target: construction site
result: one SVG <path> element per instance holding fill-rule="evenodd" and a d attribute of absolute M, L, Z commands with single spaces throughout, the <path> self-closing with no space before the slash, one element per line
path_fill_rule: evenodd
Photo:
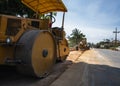
<path fill-rule="evenodd" d="M 62 0 L 12 0 L 7 0 L 3 1 L 0 1 L 1 6 L 0 7 L 0 63 L 0 86 L 120 86 L 120 51 L 116 51 L 108 49 L 100 49 L 91 47 L 87 42 L 87 38 L 83 37 L 75 47 L 69 47 L 69 42 L 66 36 L 65 27 L 64 29 L 65 23 L 65 15 L 68 11 L 67 7 L 65 5 Z M 60 27 L 56 26 L 54 28 L 53 24 L 57 21 L 54 15 L 55 13 L 53 12 L 61 12 L 62 14 L 61 20 L 62 19 Z M 17 7 L 28 11 L 29 17 L 26 17 L 26 15 L 21 16 L 23 11 L 17 11 L 19 14 L 15 15 L 15 7 L 17 10 Z M 17 6 L 22 5 L 22 8 Z M 12 7 L 12 5 L 14 9 L 10 9 L 9 7 L 13 8 Z M 14 2 L 15 6 L 14 8 L 13 4 Z"/>

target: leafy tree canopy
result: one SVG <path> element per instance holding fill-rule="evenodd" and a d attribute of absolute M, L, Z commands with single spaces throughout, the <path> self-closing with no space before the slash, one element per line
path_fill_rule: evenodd
<path fill-rule="evenodd" d="M 73 28 L 71 35 L 70 33 L 70 37 L 69 35 L 68 37 L 70 43 L 70 46 L 74 46 L 78 44 L 84 37 L 85 39 L 85 35 L 78 29 L 76 28 L 74 30 Z"/>
<path fill-rule="evenodd" d="M 0 0 L 0 14 L 13 15 L 15 16 L 18 15 L 22 16 L 26 14 L 28 17 L 32 17 L 35 12 L 34 12 L 30 9 L 21 3 L 21 0 Z"/>

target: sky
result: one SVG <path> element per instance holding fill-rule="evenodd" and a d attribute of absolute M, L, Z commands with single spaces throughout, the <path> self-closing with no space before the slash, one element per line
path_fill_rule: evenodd
<path fill-rule="evenodd" d="M 105 39 L 107 39 L 114 40 L 115 36 L 115 34 L 113 32 L 117 26 L 119 32 L 120 30 L 120 0 L 63 0 L 64 3 L 68 10 L 68 11 L 65 16 L 65 22 L 64 26 L 66 33 L 66 37 L 71 34 L 73 29 L 77 28 L 78 29 L 84 34 L 86 35 L 87 41 L 92 43 L 96 43 Z M 61 26 L 62 13 L 57 13 L 56 19 L 56 23 L 52 26 Z M 120 32 L 118 35 L 118 39 L 120 40 Z"/>

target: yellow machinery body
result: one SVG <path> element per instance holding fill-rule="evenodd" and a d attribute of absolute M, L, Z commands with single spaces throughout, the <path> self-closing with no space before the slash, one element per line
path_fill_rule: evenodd
<path fill-rule="evenodd" d="M 87 39 L 85 38 L 83 38 L 80 42 L 78 46 L 81 50 L 88 50 L 89 48 L 88 44 L 87 43 Z"/>
<path fill-rule="evenodd" d="M 65 37 L 65 31 L 62 30 L 62 28 L 55 27 L 52 29 L 52 33 L 53 33 L 55 37 L 57 42 L 56 41 L 57 45 L 57 60 L 59 60 L 64 61 L 69 53 L 69 50 L 68 43 Z"/>
<path fill-rule="evenodd" d="M 67 40 L 65 38 L 62 40 L 60 40 L 59 44 L 57 49 L 59 50 L 57 50 L 58 52 L 57 54 L 58 60 L 64 61 L 67 57 L 69 53 L 69 49 Z"/>
<path fill-rule="evenodd" d="M 3 65 L 12 65 L 10 64 L 17 66 L 17 69 L 22 73 L 30 75 L 37 77 L 43 77 L 48 73 L 49 73 L 54 64 L 55 64 L 56 60 L 59 60 L 64 61 L 69 53 L 69 50 L 68 43 L 65 37 L 65 33 L 63 27 L 62 28 L 54 27 L 56 28 L 49 27 L 49 19 L 34 19 L 18 17 L 5 15 L 0 15 L 0 64 Z M 61 11 L 65 12 L 67 11 L 64 5 L 61 0 L 53 0 L 53 2 L 52 2 L 48 0 L 36 0 L 32 1 L 26 0 L 22 0 L 22 2 L 33 10 L 36 11 L 36 9 L 29 6 L 36 4 L 38 7 L 39 3 L 35 2 L 37 1 L 41 2 L 39 5 L 44 7 L 44 5 L 40 5 L 43 4 L 47 4 L 46 11 L 45 8 L 39 7 L 39 13 L 43 13 L 42 14 L 49 12 L 54 11 Z M 56 7 L 57 4 L 59 8 L 54 8 Z M 49 5 L 53 7 L 51 7 L 47 6 Z"/>

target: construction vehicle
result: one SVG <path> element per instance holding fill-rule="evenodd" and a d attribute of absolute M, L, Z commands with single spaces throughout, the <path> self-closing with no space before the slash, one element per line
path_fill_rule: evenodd
<path fill-rule="evenodd" d="M 0 14 L 0 65 L 13 65 L 17 67 L 17 70 L 22 73 L 28 75 L 36 77 L 43 77 L 47 75 L 50 72 L 56 61 L 57 60 L 64 61 L 69 53 L 69 50 L 68 43 L 65 37 L 64 24 L 64 20 L 65 12 L 67 12 L 67 10 L 65 6 L 61 0 L 21 0 L 24 5 L 25 5 L 34 11 L 37 15 L 42 14 L 59 11 L 63 12 L 63 17 L 62 26 L 60 27 L 51 27 L 51 25 L 49 25 L 53 23 L 53 20 L 51 23 L 51 18 L 52 18 L 56 19 L 51 15 L 50 16 L 50 19 L 41 19 L 31 18 L 25 18 L 7 15 Z"/>
<path fill-rule="evenodd" d="M 90 48 L 90 47 L 87 42 L 87 39 L 86 38 L 82 38 L 82 39 L 78 45 L 78 48 L 81 50 L 89 50 Z"/>

